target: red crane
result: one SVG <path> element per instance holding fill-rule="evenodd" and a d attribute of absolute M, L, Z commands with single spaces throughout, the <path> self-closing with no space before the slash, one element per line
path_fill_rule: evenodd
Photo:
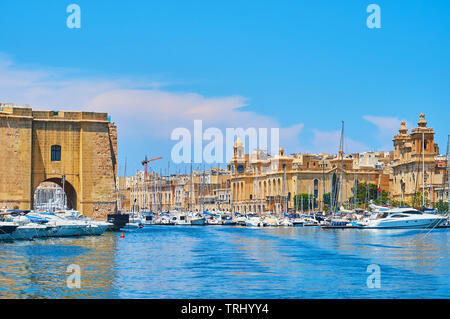
<path fill-rule="evenodd" d="M 154 158 L 148 160 L 146 155 L 145 160 L 142 161 L 142 165 L 144 166 L 145 170 L 145 180 L 147 180 L 148 172 L 148 163 L 159 159 L 162 159 L 162 157 L 158 157 Z"/>

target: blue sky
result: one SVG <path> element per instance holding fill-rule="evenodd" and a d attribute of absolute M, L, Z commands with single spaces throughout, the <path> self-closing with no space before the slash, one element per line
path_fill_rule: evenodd
<path fill-rule="evenodd" d="M 450 91 L 450 1 L 445 1 L 153 1 L 56 1 L 44 0 L 31 2 L 18 0 L 0 2 L 0 101 L 30 104 L 33 108 L 50 109 L 74 109 L 109 112 L 119 128 L 119 162 L 121 166 L 127 156 L 128 173 L 139 167 L 144 156 L 163 156 L 164 160 L 154 164 L 155 168 L 166 167 L 174 141 L 170 141 L 170 132 L 178 126 L 191 128 L 194 119 L 203 119 L 205 127 L 273 126 L 281 129 L 280 143 L 287 152 L 337 152 L 341 119 L 345 121 L 346 152 L 392 149 L 392 137 L 401 120 L 406 120 L 408 128 L 416 126 L 420 112 L 424 112 L 429 124 L 437 131 L 436 139 L 443 154 L 447 143 Z M 71 2 L 81 6 L 81 29 L 68 29 L 66 8 Z M 381 7 L 381 29 L 368 29 L 366 8 L 372 2 Z"/>

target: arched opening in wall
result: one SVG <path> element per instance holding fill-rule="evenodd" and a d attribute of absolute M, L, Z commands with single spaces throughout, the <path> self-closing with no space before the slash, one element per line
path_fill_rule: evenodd
<path fill-rule="evenodd" d="M 61 178 L 52 178 L 44 181 L 39 184 L 36 189 L 34 193 L 33 202 L 33 209 L 42 211 L 46 211 L 53 212 L 58 210 L 69 209 L 77 209 L 77 196 L 76 192 L 74 188 L 71 184 L 65 181 L 64 186 Z"/>

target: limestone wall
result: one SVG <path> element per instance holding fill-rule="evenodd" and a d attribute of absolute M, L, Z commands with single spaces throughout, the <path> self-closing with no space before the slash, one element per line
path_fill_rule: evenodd
<path fill-rule="evenodd" d="M 117 130 L 114 124 L 108 122 L 106 113 L 53 111 L 34 111 L 30 108 L 19 108 L 0 104 L 0 207 L 31 209 L 34 192 L 41 182 L 50 181 L 62 185 L 62 178 L 64 173 L 67 196 L 73 201 L 73 206 L 87 216 L 101 219 L 105 219 L 107 214 L 115 212 L 116 206 L 115 179 L 117 171 Z M 51 145 L 61 145 L 61 161 L 51 161 Z"/>

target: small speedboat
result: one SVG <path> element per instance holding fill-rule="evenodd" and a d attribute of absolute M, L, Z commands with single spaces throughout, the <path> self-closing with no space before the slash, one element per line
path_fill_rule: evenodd
<path fill-rule="evenodd" d="M 235 222 L 232 218 L 228 218 L 224 220 L 222 220 L 222 225 L 229 226 L 235 226 L 237 224 L 236 221 Z"/>
<path fill-rule="evenodd" d="M 286 227 L 290 227 L 294 226 L 292 221 L 286 218 L 284 219 L 283 219 L 279 222 L 279 226 Z"/>
<path fill-rule="evenodd" d="M 261 217 L 248 217 L 246 221 L 246 226 L 249 227 L 263 227 L 264 225 L 263 221 L 259 218 Z"/>
<path fill-rule="evenodd" d="M 174 224 L 175 225 L 190 225 L 190 223 L 188 220 L 187 216 L 183 213 L 178 213 L 171 216 L 171 220 Z"/>
<path fill-rule="evenodd" d="M 292 223 L 294 227 L 301 227 L 303 226 L 305 221 L 303 220 L 305 219 L 300 218 L 296 218 L 292 220 Z"/>
<path fill-rule="evenodd" d="M 278 219 L 271 217 L 265 217 L 263 221 L 263 225 L 266 227 L 275 227 L 279 226 L 279 223 Z"/>
<path fill-rule="evenodd" d="M 141 223 L 137 222 L 129 222 L 128 224 L 127 222 L 123 228 L 124 229 L 137 229 L 142 228 L 145 226 Z"/>

